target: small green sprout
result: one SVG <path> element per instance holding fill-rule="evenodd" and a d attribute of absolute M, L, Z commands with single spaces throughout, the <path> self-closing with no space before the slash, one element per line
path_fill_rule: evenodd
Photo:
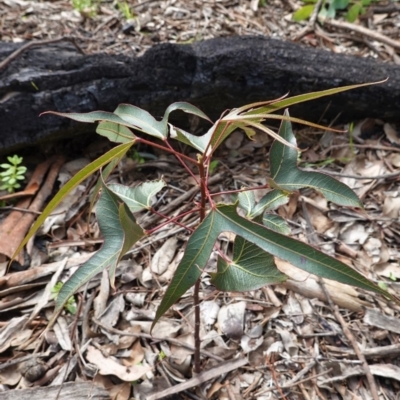
<path fill-rule="evenodd" d="M 8 163 L 0 164 L 0 167 L 5 170 L 0 173 L 0 190 L 6 190 L 10 193 L 12 193 L 17 189 L 21 187 L 20 183 L 18 181 L 25 180 L 25 173 L 28 169 L 25 167 L 20 165 L 22 162 L 23 158 L 16 155 L 7 157 Z"/>
<path fill-rule="evenodd" d="M 128 1 L 119 2 L 118 0 L 117 5 L 117 6 L 119 10 L 124 16 L 127 20 L 133 19 L 134 15 L 132 13 L 128 3 L 126 2 Z"/>
<path fill-rule="evenodd" d="M 209 173 L 211 176 L 219 164 L 219 161 L 217 160 L 212 160 L 210 163 L 209 169 Z"/>
<path fill-rule="evenodd" d="M 158 356 L 159 361 L 161 361 L 166 358 L 166 355 L 164 351 L 162 350 L 161 350 Z"/>
<path fill-rule="evenodd" d="M 337 16 L 338 12 L 346 12 L 345 17 L 348 22 L 355 22 L 359 16 L 365 14 L 369 5 L 373 2 L 376 2 L 380 0 L 324 0 L 318 14 L 319 17 L 326 18 L 331 18 L 333 19 Z M 317 1 L 318 0 L 303 0 L 304 6 L 298 9 L 293 15 L 293 21 L 299 22 L 308 19 L 314 11 Z"/>
<path fill-rule="evenodd" d="M 77 311 L 77 304 L 74 296 L 71 296 L 67 301 L 64 307 L 66 311 L 73 315 L 75 315 Z M 52 289 L 53 299 L 56 299 L 58 296 L 63 284 L 62 282 L 58 282 Z"/>
<path fill-rule="evenodd" d="M 85 15 L 89 17 L 94 17 L 96 14 L 96 10 L 97 6 L 96 4 L 96 0 L 72 0 L 72 4 L 74 9 Z"/>

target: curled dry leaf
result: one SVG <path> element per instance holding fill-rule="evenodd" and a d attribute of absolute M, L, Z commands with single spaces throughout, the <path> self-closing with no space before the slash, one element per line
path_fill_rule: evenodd
<path fill-rule="evenodd" d="M 152 369 L 148 366 L 143 366 L 139 365 L 126 367 L 117 362 L 114 358 L 104 356 L 101 351 L 90 345 L 87 352 L 86 357 L 89 362 L 93 364 L 99 369 L 99 373 L 103 375 L 113 375 L 124 381 L 130 382 L 135 381 L 141 378 L 148 372 Z"/>
<path fill-rule="evenodd" d="M 176 251 L 178 239 L 175 236 L 168 239 L 157 251 L 154 255 L 151 264 L 151 270 L 159 275 L 163 274 L 166 271 L 174 256 Z"/>
<path fill-rule="evenodd" d="M 243 336 L 244 326 L 244 319 L 246 307 L 246 302 L 242 301 L 234 303 L 221 307 L 221 308 L 218 314 L 218 323 L 219 327 L 223 334 L 230 338 L 235 340 L 239 340 Z"/>
<path fill-rule="evenodd" d="M 207 327 L 209 327 L 213 326 L 218 316 L 219 311 L 220 307 L 216 301 L 205 301 L 200 304 L 201 319 L 203 324 Z"/>
<path fill-rule="evenodd" d="M 383 212 L 385 216 L 395 219 L 398 219 L 400 216 L 400 197 L 399 195 L 395 196 L 394 193 L 392 196 L 388 194 L 387 198 L 386 196 L 385 198 L 383 206 Z"/>

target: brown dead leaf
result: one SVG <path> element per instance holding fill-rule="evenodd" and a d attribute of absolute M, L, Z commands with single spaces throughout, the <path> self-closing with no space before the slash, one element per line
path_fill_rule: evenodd
<path fill-rule="evenodd" d="M 124 381 L 129 382 L 135 381 L 143 377 L 147 372 L 151 371 L 151 367 L 147 366 L 143 366 L 139 365 L 127 367 L 123 366 L 114 359 L 110 357 L 105 357 L 101 351 L 92 346 L 88 346 L 88 349 L 86 355 L 87 360 L 98 368 L 100 374 L 105 375 L 113 375 Z"/>
<path fill-rule="evenodd" d="M 130 397 L 132 386 L 131 382 L 128 382 L 116 385 L 112 385 L 110 389 L 110 394 L 111 400 L 128 400 Z"/>
<path fill-rule="evenodd" d="M 219 327 L 223 334 L 230 338 L 235 340 L 239 340 L 243 336 L 244 330 L 244 317 L 246 309 L 246 302 L 240 301 L 241 302 L 230 303 L 232 304 L 222 306 L 218 314 L 218 323 Z"/>
<path fill-rule="evenodd" d="M 395 198 L 393 193 L 393 197 L 389 194 L 385 197 L 382 209 L 382 210 L 385 216 L 395 219 L 398 219 L 400 216 L 400 196 L 396 196 Z"/>
<path fill-rule="evenodd" d="M 394 128 L 392 124 L 386 123 L 385 123 L 383 128 L 387 138 L 391 143 L 394 143 L 400 145 L 400 136 L 396 129 Z"/>
<path fill-rule="evenodd" d="M 165 242 L 156 252 L 153 257 L 151 261 L 151 270 L 155 273 L 159 275 L 163 274 L 167 269 L 170 263 L 174 257 L 176 251 L 178 240 L 174 235 L 165 241 Z"/>
<path fill-rule="evenodd" d="M 143 348 L 139 340 L 136 340 L 130 349 L 129 356 L 127 357 L 123 357 L 121 360 L 124 366 L 133 366 L 138 364 L 142 362 L 144 358 L 145 353 Z"/>

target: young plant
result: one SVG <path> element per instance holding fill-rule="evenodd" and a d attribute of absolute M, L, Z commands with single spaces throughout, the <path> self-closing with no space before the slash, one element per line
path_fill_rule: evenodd
<path fill-rule="evenodd" d="M 330 18 L 334 19 L 336 16 L 338 11 L 343 11 L 347 10 L 346 17 L 347 21 L 354 22 L 359 16 L 367 12 L 367 8 L 374 0 L 326 0 L 322 2 L 322 6 L 317 15 L 322 18 Z M 317 0 L 302 0 L 306 4 L 296 11 L 293 15 L 293 21 L 299 22 L 309 18 L 313 12 L 317 4 Z"/>
<path fill-rule="evenodd" d="M 97 0 L 72 0 L 72 4 L 74 9 L 80 12 L 80 13 L 89 17 L 94 17 L 96 14 L 96 10 L 97 6 L 96 4 Z"/>
<path fill-rule="evenodd" d="M 135 14 L 132 14 L 130 7 L 127 1 L 118 1 L 117 4 L 117 6 L 119 10 L 127 20 L 133 19 L 134 15 Z"/>
<path fill-rule="evenodd" d="M 27 168 L 20 165 L 24 159 L 16 155 L 7 157 L 8 163 L 0 164 L 0 167 L 5 170 L 0 173 L 0 190 L 6 190 L 10 193 L 13 193 L 17 189 L 21 187 L 19 181 L 25 180 L 25 175 Z"/>
<path fill-rule="evenodd" d="M 74 296 L 70 296 L 72 297 L 68 298 L 64 305 L 64 309 L 71 314 L 75 315 L 77 311 L 77 304 Z M 57 299 L 60 292 L 63 286 L 63 282 L 58 282 L 53 288 L 51 292 L 52 292 L 52 297 L 53 299 Z"/>
<path fill-rule="evenodd" d="M 200 202 L 193 203 L 192 212 L 198 215 L 198 227 L 186 229 L 190 236 L 182 259 L 157 310 L 153 326 L 176 301 L 189 289 L 194 286 L 195 342 L 194 369 L 200 372 L 200 316 L 199 305 L 200 277 L 214 249 L 218 255 L 217 270 L 212 275 L 212 282 L 219 291 L 247 291 L 284 281 L 285 277 L 276 267 L 274 257 L 281 258 L 310 273 L 376 292 L 392 299 L 388 293 L 345 264 L 304 243 L 289 237 L 290 230 L 285 220 L 270 212 L 288 201 L 291 193 L 305 187 L 319 190 L 328 200 L 343 206 L 362 207 L 362 203 L 350 188 L 329 176 L 316 172 L 303 171 L 297 167 L 298 153 L 290 122 L 298 122 L 321 128 L 315 124 L 290 117 L 286 109 L 282 116 L 274 113 L 295 104 L 363 86 L 354 85 L 304 95 L 251 104 L 232 110 L 223 116 L 202 136 L 197 136 L 176 127 L 168 122 L 170 113 L 178 109 L 210 121 L 204 113 L 192 105 L 181 102 L 170 105 L 161 120 L 156 120 L 147 112 L 135 106 L 122 104 L 113 113 L 100 111 L 81 114 L 73 113 L 51 113 L 83 122 L 100 122 L 96 132 L 119 144 L 77 173 L 50 202 L 19 247 L 17 254 L 54 208 L 70 191 L 87 177 L 108 164 L 101 174 L 98 187 L 101 192 L 96 208 L 98 223 L 104 238 L 103 247 L 88 261 L 79 268 L 62 287 L 57 299 L 55 313 L 49 324 L 53 323 L 57 315 L 71 296 L 83 285 L 105 268 L 109 268 L 110 282 L 114 285 L 115 270 L 120 260 L 131 247 L 145 236 L 152 234 L 164 225 L 173 223 L 185 226 L 181 220 L 187 213 L 177 216 L 162 215 L 165 221 L 160 225 L 146 231 L 136 221 L 134 213 L 144 210 L 160 214 L 152 205 L 154 196 L 166 186 L 163 180 L 145 182 L 134 188 L 118 184 L 107 184 L 107 177 L 115 166 L 134 144 L 143 143 L 174 155 L 199 186 Z M 236 129 L 242 129 L 250 139 L 257 128 L 275 138 L 269 155 L 270 173 L 266 187 L 272 189 L 256 204 L 253 188 L 245 188 L 235 191 L 235 196 L 229 204 L 217 204 L 208 184 L 213 162 L 213 154 L 225 139 Z M 227 231 L 235 233 L 233 257 L 229 258 L 216 244 L 219 235 Z M 171 146 L 172 139 L 181 142 L 195 149 L 198 153 L 195 159 Z M 267 119 L 281 120 L 279 132 L 274 132 L 262 123 Z M 148 140 L 147 135 L 159 139 L 156 143 Z M 136 136 L 132 130 L 140 131 L 142 136 Z M 193 174 L 191 166 L 197 168 L 197 175 Z M 238 208 L 242 209 L 245 216 L 238 212 Z"/>

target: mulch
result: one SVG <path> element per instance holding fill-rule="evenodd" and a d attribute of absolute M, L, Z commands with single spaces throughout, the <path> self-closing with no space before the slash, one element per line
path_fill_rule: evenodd
<path fill-rule="evenodd" d="M 0 400 L 21 398 L 96 399 L 157 399 L 166 397 L 188 399 L 262 399 L 398 398 L 400 375 L 399 306 L 364 291 L 325 280 L 321 281 L 279 260 L 277 266 L 289 276 L 288 282 L 247 293 L 223 293 L 215 291 L 206 272 L 201 281 L 202 355 L 203 372 L 199 375 L 192 374 L 193 342 L 192 290 L 185 294 L 157 325 L 151 336 L 150 328 L 157 307 L 183 253 L 187 235 L 181 226 L 168 226 L 133 247 L 119 265 L 114 290 L 106 273 L 100 274 L 78 292 L 51 330 L 46 330 L 54 305 L 54 288 L 59 280 L 63 282 L 102 245 L 102 237 L 93 213 L 88 216 L 89 194 L 96 180 L 87 180 L 60 205 L 26 249 L 30 261 L 20 270 L 7 268 L 7 260 L 49 194 L 58 184 L 48 178 L 49 170 L 64 182 L 108 146 L 102 139 L 81 150 L 83 156 L 66 161 L 55 158 L 31 167 L 32 176 L 25 190 L 30 200 L 15 204 L 7 197 L 0 226 L 2 262 L 0 267 Z M 237 35 L 267 35 L 333 51 L 398 63 L 399 13 L 396 2 L 379 2 L 354 25 L 339 19 L 324 23 L 293 23 L 290 15 L 301 5 L 300 1 L 218 1 L 153 1 L 131 2 L 129 18 L 121 11 L 125 2 L 105 1 L 93 3 L 79 12 L 67 1 L 45 1 L 3 0 L 0 8 L 1 40 L 11 42 L 49 40 L 71 37 L 86 54 L 101 52 L 139 56 L 159 42 L 189 43 L 218 36 Z M 349 185 L 363 201 L 365 213 L 329 204 L 320 194 L 307 190 L 297 193 L 277 212 L 289 221 L 293 237 L 313 245 L 353 267 L 394 294 L 400 293 L 400 249 L 400 138 L 395 126 L 379 120 L 365 120 L 348 127 L 351 133 L 342 134 L 306 129 L 295 132 L 302 151 L 300 166 L 307 169 L 317 168 Z M 168 185 L 157 199 L 158 211 L 170 215 L 189 210 L 199 191 L 193 181 L 169 156 L 138 149 L 117 168 L 109 180 L 135 186 L 143 180 L 164 177 Z M 235 133 L 215 157 L 219 160 L 211 182 L 213 192 L 266 184 L 267 156 L 271 140 L 259 132 L 252 143 L 240 133 Z M 27 220 L 22 231 L 13 234 L 6 220 L 19 217 Z M 233 238 L 228 233 L 219 239 L 219 246 L 230 251 Z M 158 222 L 144 213 L 140 219 L 148 228 Z M 197 220 L 186 220 L 186 226 L 194 226 Z M 162 267 L 158 261 L 160 254 L 166 259 Z M 216 265 L 213 257 L 208 272 Z M 266 192 L 258 191 L 255 196 L 259 198 Z"/>

